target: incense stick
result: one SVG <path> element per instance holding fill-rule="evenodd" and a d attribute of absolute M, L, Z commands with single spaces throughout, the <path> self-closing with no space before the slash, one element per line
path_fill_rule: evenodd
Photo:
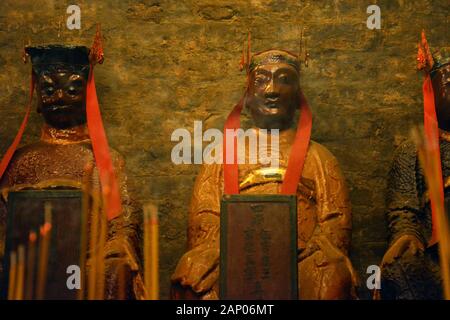
<path fill-rule="evenodd" d="M 49 251 L 50 245 L 52 224 L 51 223 L 51 209 L 52 211 L 51 203 L 47 201 L 45 204 L 45 222 L 43 226 L 41 226 L 40 231 L 39 255 L 38 268 L 38 273 L 36 297 L 39 301 L 45 298 L 45 291 L 47 278 L 47 274 L 49 255 Z"/>
<path fill-rule="evenodd" d="M 18 253 L 17 274 L 16 286 L 15 299 L 17 300 L 23 300 L 24 288 L 25 265 L 25 250 L 24 245 L 19 245 L 18 248 Z"/>
<path fill-rule="evenodd" d="M 151 203 L 144 206 L 144 279 L 145 287 L 147 295 L 147 299 L 152 300 L 157 300 L 159 296 L 159 275 L 158 271 L 159 259 L 159 224 L 158 220 L 157 207 Z"/>
<path fill-rule="evenodd" d="M 17 263 L 17 256 L 15 251 L 11 251 L 10 256 L 9 276 L 8 295 L 8 300 L 13 300 L 15 296 L 16 284 Z"/>
<path fill-rule="evenodd" d="M 150 250 L 150 228 L 149 219 L 150 221 L 149 215 L 150 215 L 149 211 L 148 206 L 144 206 L 143 215 L 144 213 L 144 281 L 146 296 L 146 300 L 150 299 L 151 281 L 150 275 L 151 271 Z"/>
<path fill-rule="evenodd" d="M 37 237 L 36 233 L 32 231 L 29 235 L 28 249 L 27 256 L 27 268 L 26 272 L 25 293 L 25 300 L 29 300 L 33 299 L 34 281 L 34 274 L 36 254 L 35 249 L 36 251 L 36 243 Z"/>

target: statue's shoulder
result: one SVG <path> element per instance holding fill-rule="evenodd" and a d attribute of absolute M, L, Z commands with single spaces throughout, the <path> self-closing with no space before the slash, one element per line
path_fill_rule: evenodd
<path fill-rule="evenodd" d="M 123 167 L 125 164 L 125 159 L 121 153 L 117 150 L 113 148 L 110 147 L 110 153 L 112 161 L 114 165 L 114 166 L 118 166 Z"/>
<path fill-rule="evenodd" d="M 48 150 L 42 142 L 34 142 L 17 148 L 11 160 L 10 164 L 20 162 L 27 160 L 39 158 L 40 155 L 45 154 L 46 154 Z"/>
<path fill-rule="evenodd" d="M 410 139 L 406 139 L 401 143 L 397 146 L 394 152 L 393 157 L 394 161 L 397 158 L 412 159 L 416 159 L 417 157 L 417 149 L 415 143 Z"/>
<path fill-rule="evenodd" d="M 319 143 L 312 140 L 311 139 L 309 146 L 308 152 L 308 156 L 312 156 L 316 159 L 322 163 L 329 162 L 329 161 L 337 163 L 337 160 L 335 156 L 323 145 Z"/>
<path fill-rule="evenodd" d="M 389 211 L 395 211 L 399 208 L 406 207 L 419 209 L 418 197 L 421 197 L 425 189 L 418 160 L 417 149 L 413 141 L 409 140 L 405 140 L 397 147 L 393 153 L 391 165 L 388 176 L 387 183 L 387 202 Z"/>
<path fill-rule="evenodd" d="M 78 156 L 82 155 L 91 157 L 93 153 L 92 150 L 92 145 L 88 142 L 77 143 L 71 144 L 52 144 L 45 142 L 41 141 L 37 141 L 20 147 L 16 150 L 11 161 L 11 163 L 21 162 L 26 161 L 42 161 L 48 159 L 48 161 L 54 161 L 54 157 L 60 157 L 64 158 L 65 157 Z"/>
<path fill-rule="evenodd" d="M 223 174 L 223 164 L 221 163 L 203 163 L 200 168 L 199 173 L 198 171 L 198 176 L 204 176 L 206 180 L 210 177 L 218 177 Z"/>
<path fill-rule="evenodd" d="M 415 143 L 409 139 L 407 139 L 400 144 L 394 151 L 392 159 L 391 174 L 399 174 L 403 171 L 415 171 L 417 162 L 417 149 Z"/>
<path fill-rule="evenodd" d="M 40 142 L 34 142 L 17 148 L 13 155 L 3 176 L 1 182 L 2 187 L 6 185 L 12 185 L 16 184 L 17 179 L 23 181 L 27 181 L 27 177 L 34 177 L 36 170 L 40 170 L 42 167 L 43 160 L 48 159 L 49 150 Z"/>

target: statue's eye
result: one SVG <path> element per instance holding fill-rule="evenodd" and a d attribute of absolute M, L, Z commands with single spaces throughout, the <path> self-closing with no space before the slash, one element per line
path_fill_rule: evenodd
<path fill-rule="evenodd" d="M 444 79 L 444 83 L 445 85 L 450 83 L 450 75 L 447 75 Z"/>
<path fill-rule="evenodd" d="M 52 86 L 48 86 L 44 88 L 44 91 L 46 95 L 52 95 L 55 91 L 54 87 Z"/>
<path fill-rule="evenodd" d="M 82 89 L 83 87 L 83 82 L 80 80 L 74 80 L 76 81 L 71 81 L 68 85 L 66 91 L 69 95 L 78 95 Z"/>
<path fill-rule="evenodd" d="M 261 75 L 260 76 L 256 76 L 255 79 L 255 84 L 258 85 L 263 85 L 266 81 L 266 77 Z"/>
<path fill-rule="evenodd" d="M 283 74 L 278 77 L 278 78 L 280 82 L 286 84 L 290 82 L 290 79 L 288 75 Z"/>
<path fill-rule="evenodd" d="M 67 89 L 67 93 L 71 95 L 75 95 L 79 93 L 79 88 L 78 88 L 74 86 L 71 86 Z"/>

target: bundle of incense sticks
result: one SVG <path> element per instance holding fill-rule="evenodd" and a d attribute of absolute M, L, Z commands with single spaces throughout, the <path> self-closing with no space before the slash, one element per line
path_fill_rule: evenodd
<path fill-rule="evenodd" d="M 47 272 L 49 256 L 50 243 L 51 229 L 52 229 L 51 218 L 52 210 L 50 202 L 45 202 L 45 220 L 44 225 L 40 227 L 39 251 L 38 264 L 37 278 L 36 299 L 41 300 L 45 298 L 45 290 L 47 278 Z"/>
<path fill-rule="evenodd" d="M 12 251 L 10 257 L 11 261 L 10 265 L 9 276 L 8 299 L 21 300 L 25 299 L 30 300 L 34 297 L 34 289 L 35 273 L 34 275 L 36 256 L 36 248 L 37 236 L 35 231 L 30 231 L 28 239 L 28 245 L 27 254 L 24 245 L 18 245 L 17 251 Z M 38 299 L 44 299 L 47 275 L 50 245 L 50 234 L 52 226 L 51 221 L 52 219 L 51 206 L 50 202 L 45 202 L 45 213 L 44 224 L 40 227 L 39 248 L 37 280 L 37 286 L 35 296 Z"/>
<path fill-rule="evenodd" d="M 148 203 L 143 207 L 144 219 L 144 280 L 147 297 L 148 300 L 157 300 L 159 297 L 159 274 L 158 270 L 159 260 L 159 225 L 157 209 L 155 205 Z"/>
<path fill-rule="evenodd" d="M 450 300 L 450 230 L 447 217 L 443 203 L 441 200 L 442 194 L 440 179 L 441 169 L 440 167 L 441 163 L 439 156 L 438 148 L 440 147 L 438 143 L 431 145 L 428 144 L 423 135 L 418 129 L 414 129 L 412 133 L 413 138 L 418 148 L 419 160 L 423 169 L 428 188 L 430 198 L 436 204 L 435 213 L 437 217 L 437 234 L 439 241 L 439 254 L 444 293 L 444 297 L 446 300 Z"/>
<path fill-rule="evenodd" d="M 8 299 L 11 300 L 31 300 L 33 295 L 32 292 L 33 288 L 34 276 L 33 271 L 34 271 L 36 235 L 34 232 L 30 232 L 28 247 L 28 255 L 25 259 L 25 245 L 18 245 L 17 251 L 12 251 L 10 255 L 11 262 L 10 263 L 9 276 Z"/>

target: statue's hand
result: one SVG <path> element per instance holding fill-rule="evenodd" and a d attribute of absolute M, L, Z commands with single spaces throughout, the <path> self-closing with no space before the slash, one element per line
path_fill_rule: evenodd
<path fill-rule="evenodd" d="M 220 252 L 218 242 L 212 242 L 214 243 L 202 244 L 187 252 L 180 260 L 172 277 L 172 282 L 181 284 L 184 287 L 190 287 L 195 293 L 204 293 L 211 289 L 217 281 L 219 277 L 219 264 Z"/>
<path fill-rule="evenodd" d="M 401 257 L 404 255 L 408 255 L 413 256 L 420 252 L 424 252 L 424 245 L 416 236 L 408 234 L 409 235 L 404 235 L 397 239 L 390 247 L 385 254 L 382 261 L 382 266 L 390 264 L 396 259 Z"/>
<path fill-rule="evenodd" d="M 300 272 L 309 276 L 300 279 L 300 287 L 304 289 L 301 298 L 304 299 L 356 299 L 357 297 L 355 288 L 358 284 L 358 279 L 357 274 L 346 254 L 330 241 L 328 237 L 322 234 L 318 234 L 313 236 L 308 242 L 305 250 L 299 255 L 299 264 Z"/>
<path fill-rule="evenodd" d="M 308 242 L 305 249 L 300 254 L 298 258 L 300 262 L 301 261 L 306 258 L 313 255 L 314 253 L 319 252 L 319 254 L 315 256 L 317 261 L 318 266 L 327 264 L 331 262 L 340 261 L 344 259 L 345 255 L 334 245 L 330 241 L 325 235 L 314 235 Z"/>

